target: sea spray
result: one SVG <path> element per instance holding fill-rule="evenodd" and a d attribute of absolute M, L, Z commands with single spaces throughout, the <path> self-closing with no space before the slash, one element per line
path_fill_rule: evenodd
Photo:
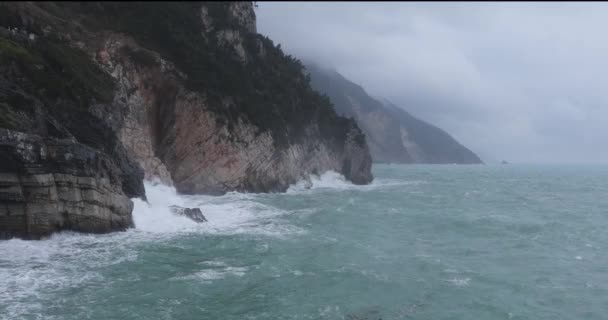
<path fill-rule="evenodd" d="M 495 166 L 379 166 L 374 167 L 375 182 L 368 186 L 353 186 L 332 173 L 311 178 L 311 188 L 292 186 L 287 193 L 265 194 L 228 193 L 222 196 L 180 196 L 171 188 L 156 184 L 146 184 L 149 202 L 136 203 L 136 229 L 105 235 L 57 234 L 44 241 L 0 241 L 0 320 L 53 319 L 241 319 L 400 319 L 409 318 L 432 319 L 605 319 L 607 300 L 606 266 L 608 258 L 601 249 L 608 246 L 608 199 L 604 194 L 608 187 L 608 169 L 601 167 L 580 167 L 570 170 L 561 167 Z M 199 224 L 177 218 L 167 210 L 168 204 L 200 208 L 210 222 Z"/>
<path fill-rule="evenodd" d="M 144 184 L 148 200 L 147 202 L 138 198 L 132 199 L 134 203 L 133 217 L 136 230 L 137 229 L 148 232 L 157 232 L 162 233 L 194 230 L 198 227 L 197 223 L 183 216 L 178 216 L 171 213 L 170 206 L 175 205 L 186 207 L 186 200 L 183 196 L 178 195 L 174 187 L 152 182 L 145 182 Z"/>
<path fill-rule="evenodd" d="M 136 229 L 147 232 L 160 233 L 193 232 L 240 232 L 255 231 L 246 229 L 251 227 L 256 228 L 256 221 L 281 215 L 285 213 L 258 201 L 266 196 L 262 194 L 250 194 L 231 192 L 221 196 L 191 195 L 179 195 L 174 187 L 165 185 L 157 181 L 146 181 L 144 184 L 148 201 L 137 198 L 132 199 L 134 203 L 133 217 Z M 305 181 L 301 181 L 289 188 L 287 194 L 297 194 L 308 190 L 327 189 L 339 190 L 357 187 L 345 179 L 343 175 L 330 171 L 318 176 L 311 176 L 312 188 L 306 188 Z M 185 217 L 173 215 L 170 210 L 171 205 L 192 208 L 199 208 L 207 218 L 208 222 L 199 224 Z M 266 230 L 272 234 L 272 230 Z"/>

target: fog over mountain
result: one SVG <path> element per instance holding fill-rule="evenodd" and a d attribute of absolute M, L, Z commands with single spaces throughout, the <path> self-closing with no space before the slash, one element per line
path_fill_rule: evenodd
<path fill-rule="evenodd" d="M 413 163 L 436 164 L 478 164 L 483 163 L 475 153 L 465 147 L 444 131 L 411 115 L 402 108 L 396 106 L 386 99 L 375 99 L 367 94 L 364 88 L 350 81 L 334 70 L 325 68 L 313 63 L 307 63 L 306 68 L 311 80 L 311 87 L 329 97 L 337 113 L 348 118 L 354 118 L 365 135 L 373 161 L 377 163 Z"/>
<path fill-rule="evenodd" d="M 603 146 L 608 137 L 608 96 L 604 94 L 604 80 L 608 70 L 608 42 L 600 36 L 608 27 L 608 3 L 303 3 L 273 3 L 259 2 L 256 10 L 259 32 L 269 36 L 288 53 L 332 67 L 349 79 L 363 86 L 370 95 L 388 99 L 417 117 L 443 128 L 488 163 L 505 159 L 511 162 L 608 162 L 608 150 Z"/>

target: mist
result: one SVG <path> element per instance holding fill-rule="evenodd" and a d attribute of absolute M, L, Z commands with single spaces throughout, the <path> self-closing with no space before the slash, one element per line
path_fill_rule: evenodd
<path fill-rule="evenodd" d="M 523 163 L 608 163 L 608 151 L 603 145 L 608 139 L 608 128 L 605 124 L 608 98 L 604 94 L 604 80 L 608 71 L 608 43 L 601 35 L 608 27 L 608 3 L 283 3 L 259 2 L 256 10 L 258 31 L 268 36 L 289 54 L 333 68 L 352 81 L 363 86 L 370 95 L 387 99 L 416 116 L 442 128 L 489 163 L 502 160 Z"/>

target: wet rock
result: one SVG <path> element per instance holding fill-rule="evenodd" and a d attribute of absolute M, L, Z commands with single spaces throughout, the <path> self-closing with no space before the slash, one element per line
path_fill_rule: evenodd
<path fill-rule="evenodd" d="M 4 129 L 0 129 L 0 240 L 15 237 L 26 239 L 39 239 L 57 231 L 66 230 L 93 233 L 103 233 L 122 230 L 133 226 L 132 216 L 133 202 L 123 193 L 121 171 L 114 160 L 102 152 L 68 139 L 54 139 Z"/>
<path fill-rule="evenodd" d="M 364 136 L 356 124 L 329 132 L 321 133 L 317 121 L 311 121 L 298 138 L 286 144 L 279 144 L 269 130 L 237 117 L 227 120 L 215 110 L 236 110 L 241 107 L 234 104 L 227 91 L 221 102 L 211 102 L 205 91 L 194 91 L 186 86 L 185 78 L 171 61 L 165 60 L 158 64 L 150 64 L 142 69 L 133 56 L 125 53 L 146 51 L 144 45 L 123 34 L 108 33 L 99 38 L 97 51 L 90 54 L 101 57 L 98 62 L 103 70 L 114 77 L 117 85 L 115 101 L 124 112 L 124 124 L 120 129 L 120 140 L 145 171 L 146 179 L 159 178 L 166 184 L 175 186 L 179 193 L 220 195 L 230 191 L 249 192 L 284 192 L 291 185 L 308 176 L 332 170 L 340 173 L 355 184 L 366 184 L 372 182 L 370 153 Z M 204 5 L 201 12 L 206 38 L 217 36 L 236 46 L 240 60 L 253 61 L 256 53 L 240 45 L 242 39 L 249 32 L 254 31 L 255 19 L 244 19 L 246 4 L 232 6 L 235 21 L 242 21 L 247 27 L 239 28 L 238 34 L 228 30 L 220 30 Z M 296 127 L 294 123 L 285 123 L 288 128 Z M 287 121 L 278 117 L 274 123 Z"/>
<path fill-rule="evenodd" d="M 37 133 L 43 136 L 52 134 L 67 137 L 113 156 L 122 171 L 122 185 L 126 196 L 145 194 L 137 167 L 142 168 L 146 179 L 159 179 L 184 194 L 221 194 L 232 191 L 247 192 L 283 192 L 302 178 L 332 170 L 340 173 L 357 185 L 371 182 L 371 159 L 365 137 L 354 122 L 337 116 L 329 102 L 322 99 L 311 89 L 298 61 L 279 50 L 266 38 L 256 33 L 254 8 L 252 2 L 236 2 L 225 4 L 200 4 L 201 30 L 191 30 L 190 23 L 164 34 L 168 44 L 180 44 L 182 34 L 197 45 L 185 47 L 198 52 L 188 52 L 179 46 L 158 47 L 122 21 L 127 12 L 155 10 L 143 4 L 124 7 L 126 11 L 115 17 L 113 5 L 99 4 L 101 10 L 83 7 L 82 18 L 90 18 L 103 24 L 103 32 L 63 21 L 72 21 L 72 9 L 59 2 L 52 14 L 45 14 L 49 7 L 28 1 L 21 14 L 51 27 L 36 32 L 46 41 L 27 42 L 27 51 L 54 39 L 49 35 L 64 36 L 65 40 L 57 44 L 74 59 L 65 59 L 61 68 L 52 68 L 52 63 L 44 64 L 44 74 L 63 69 L 75 74 L 49 74 L 48 79 L 20 84 L 17 79 L 28 79 L 28 68 L 19 74 L 11 74 L 18 64 L 7 64 L 0 74 L 0 89 L 16 86 L 15 90 L 3 100 L 0 93 L 0 126 L 22 131 L 25 123 L 32 128 L 49 128 Z M 24 98 L 3 117 L 3 101 L 18 101 L 13 97 L 17 91 L 25 91 L 30 95 L 47 92 L 60 96 L 43 97 L 39 107 L 51 115 L 21 117 L 25 109 L 37 105 Z M 234 86 L 229 83 L 268 83 L 279 79 L 282 84 L 276 93 L 263 86 Z M 213 59 L 213 69 L 224 75 L 223 69 L 232 70 L 220 81 L 211 73 L 205 72 L 207 59 Z M 186 54 L 196 59 L 165 60 L 153 49 L 163 49 L 165 59 Z M 37 88 L 36 83 L 51 84 L 71 83 L 52 91 L 45 87 Z M 172 16 L 155 25 L 173 24 L 182 19 Z M 184 9 L 194 9 L 188 4 L 175 4 Z M 218 83 L 210 88 L 204 83 Z M 220 55 L 227 58 L 215 61 Z"/>
<path fill-rule="evenodd" d="M 313 187 L 313 183 L 310 178 L 311 177 L 306 177 L 304 180 L 304 188 L 307 189 L 311 189 Z"/>
<path fill-rule="evenodd" d="M 190 219 L 198 223 L 206 222 L 208 221 L 202 213 L 200 209 L 198 208 L 186 208 L 178 206 L 172 205 L 174 206 L 170 206 L 170 208 L 171 212 L 177 215 L 188 217 Z"/>

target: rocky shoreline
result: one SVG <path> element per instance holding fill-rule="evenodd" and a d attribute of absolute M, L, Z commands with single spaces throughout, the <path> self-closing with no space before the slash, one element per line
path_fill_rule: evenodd
<path fill-rule="evenodd" d="M 118 169 L 113 161 L 106 155 L 87 146 L 64 139 L 43 138 L 35 135 L 0 129 L 0 239 L 15 237 L 27 239 L 39 239 L 60 230 L 70 230 L 91 233 L 101 233 L 124 230 L 133 226 L 132 215 L 133 203 L 123 191 Z"/>
<path fill-rule="evenodd" d="M 145 198 L 143 179 L 158 179 L 185 194 L 222 194 L 230 191 L 249 192 L 284 192 L 291 185 L 314 174 L 335 170 L 357 185 L 372 182 L 370 153 L 363 133 L 354 120 L 338 116 L 328 99 L 313 91 L 300 61 L 285 54 L 267 38 L 256 33 L 254 8 L 251 2 L 212 3 L 208 2 L 139 4 L 131 3 L 1 2 L 0 8 L 0 98 L 0 238 L 38 239 L 63 230 L 93 233 L 102 233 L 123 230 L 133 226 L 131 198 Z M 202 222 L 204 215 L 192 215 Z"/>

